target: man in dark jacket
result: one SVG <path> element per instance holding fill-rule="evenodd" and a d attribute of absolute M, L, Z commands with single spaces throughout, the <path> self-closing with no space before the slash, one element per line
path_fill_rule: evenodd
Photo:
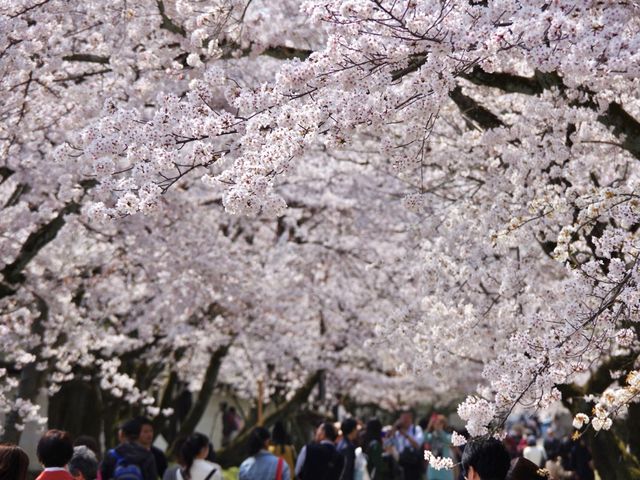
<path fill-rule="evenodd" d="M 303 447 L 297 460 L 295 471 L 297 477 L 303 480 L 341 480 L 344 467 L 344 458 L 337 450 L 334 443 L 337 437 L 337 432 L 333 425 L 329 422 L 324 422 L 317 428 L 315 436 L 315 442 L 309 444 Z"/>
<path fill-rule="evenodd" d="M 354 480 L 355 458 L 355 442 L 358 434 L 357 425 L 357 421 L 352 418 L 347 418 L 342 422 L 341 427 L 343 437 L 337 447 L 338 452 L 345 458 L 345 465 L 342 480 Z"/>
<path fill-rule="evenodd" d="M 117 470 L 123 471 L 125 469 L 133 475 L 139 474 L 142 480 L 157 480 L 158 477 L 154 457 L 152 453 L 138 443 L 141 429 L 141 423 L 136 420 L 130 420 L 121 425 L 118 434 L 121 444 L 114 449 L 109 450 L 106 454 L 101 466 L 101 475 L 103 480 L 108 480 L 117 479 Z"/>
<path fill-rule="evenodd" d="M 159 477 L 163 477 L 164 474 L 168 467 L 167 459 L 163 451 L 153 445 L 154 437 L 154 430 L 153 423 L 149 418 L 143 417 L 138 417 L 137 419 L 141 425 L 141 429 L 138 443 L 148 450 L 153 454 L 155 460 L 157 473 Z"/>

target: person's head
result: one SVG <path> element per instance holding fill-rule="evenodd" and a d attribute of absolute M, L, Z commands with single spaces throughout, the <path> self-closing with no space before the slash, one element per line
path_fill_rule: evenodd
<path fill-rule="evenodd" d="M 418 422 L 418 426 L 420 426 L 422 430 L 426 431 L 428 426 L 429 421 L 427 417 L 422 417 Z"/>
<path fill-rule="evenodd" d="M 380 441 L 382 437 L 382 430 L 383 426 L 379 419 L 375 418 L 371 418 L 366 424 L 367 444 L 371 441 L 375 440 Z"/>
<path fill-rule="evenodd" d="M 186 439 L 185 437 L 178 437 L 178 438 L 175 442 L 175 458 L 176 462 L 180 467 L 184 467 L 185 463 L 182 457 L 182 448 Z"/>
<path fill-rule="evenodd" d="M 343 437 L 347 439 L 351 442 L 353 442 L 357 436 L 357 427 L 358 425 L 356 420 L 352 418 L 346 418 L 341 424 L 341 429 Z"/>
<path fill-rule="evenodd" d="M 527 445 L 530 446 L 535 446 L 537 443 L 536 437 L 533 435 L 531 435 L 527 437 Z"/>
<path fill-rule="evenodd" d="M 271 436 L 269 432 L 266 428 L 262 427 L 255 427 L 252 431 L 250 436 L 249 445 L 249 455 L 252 456 L 256 455 L 259 452 L 264 449 L 268 449 L 269 443 Z"/>
<path fill-rule="evenodd" d="M 138 417 L 138 421 L 140 424 L 140 432 L 139 436 L 138 441 L 144 448 L 150 449 L 153 443 L 154 436 L 154 432 L 153 423 L 149 418 L 145 417 Z"/>
<path fill-rule="evenodd" d="M 438 415 L 434 422 L 434 430 L 440 431 L 444 430 L 447 426 L 447 421 L 445 416 L 443 415 Z"/>
<path fill-rule="evenodd" d="M 81 446 L 85 446 L 94 453 L 99 462 L 101 457 L 99 444 L 95 438 L 87 435 L 81 435 L 76 437 L 73 444 L 74 447 Z"/>
<path fill-rule="evenodd" d="M 2 444 L 0 447 L 0 480 L 26 480 L 29 466 L 29 459 L 26 453 L 19 447 L 15 445 L 10 445 Z"/>
<path fill-rule="evenodd" d="M 68 464 L 68 470 L 75 480 L 94 480 L 97 478 L 98 464 L 97 458 L 94 452 L 85 446 L 76 446 L 74 449 L 73 455 Z"/>
<path fill-rule="evenodd" d="M 404 429 L 409 429 L 413 424 L 413 414 L 411 410 L 405 410 L 400 413 L 398 424 Z"/>
<path fill-rule="evenodd" d="M 190 480 L 190 474 L 189 472 L 195 459 L 205 459 L 209 452 L 209 440 L 206 435 L 196 432 L 187 437 L 184 441 L 180 450 L 180 454 L 184 471 L 183 477 L 186 476 L 186 480 Z"/>
<path fill-rule="evenodd" d="M 337 437 L 337 432 L 334 426 L 331 422 L 322 422 L 316 430 L 315 437 L 315 442 L 327 441 L 334 442 Z"/>
<path fill-rule="evenodd" d="M 285 445 L 289 443 L 288 435 L 284 426 L 283 422 L 277 421 L 274 425 L 271 436 L 272 443 L 278 445 Z"/>
<path fill-rule="evenodd" d="M 118 438 L 121 443 L 126 443 L 135 442 L 139 440 L 141 429 L 141 425 L 138 419 L 132 419 L 127 421 L 120 425 L 118 432 Z"/>
<path fill-rule="evenodd" d="M 39 461 L 45 468 L 54 467 L 66 467 L 73 454 L 73 446 L 71 438 L 68 432 L 57 430 L 49 430 L 42 436 L 37 445 L 37 456 Z"/>
<path fill-rule="evenodd" d="M 463 471 L 467 480 L 504 480 L 509 469 L 510 465 L 510 455 L 502 443 L 494 438 L 483 438 L 485 437 L 469 441 L 465 446 L 461 461 Z"/>
<path fill-rule="evenodd" d="M 505 480 L 544 480 L 549 478 L 549 473 L 547 470 L 541 469 L 534 463 L 523 457 L 513 459 L 511 466 Z"/>

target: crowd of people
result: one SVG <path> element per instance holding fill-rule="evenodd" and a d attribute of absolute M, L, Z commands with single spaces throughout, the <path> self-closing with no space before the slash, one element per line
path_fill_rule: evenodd
<path fill-rule="evenodd" d="M 247 456 L 238 469 L 238 480 L 527 480 L 543 479 L 554 480 L 593 480 L 594 476 L 589 452 L 583 442 L 569 440 L 557 435 L 557 430 L 528 418 L 511 426 L 508 434 L 502 442 L 492 438 L 475 439 L 459 447 L 452 445 L 453 431 L 449 428 L 445 416 L 435 413 L 415 424 L 412 411 L 402 411 L 395 423 L 384 427 L 376 417 L 364 423 L 348 416 L 339 422 L 324 421 L 317 426 L 312 440 L 297 452 L 283 424 L 278 421 L 271 431 L 259 425 L 251 431 L 247 446 Z M 121 424 L 118 431 L 119 444 L 102 455 L 97 441 L 89 437 L 77 437 L 74 442 L 68 432 L 51 429 L 43 435 L 37 446 L 38 459 L 43 468 L 38 480 L 223 480 L 223 470 L 215 461 L 213 446 L 206 435 L 196 432 L 175 444 L 176 464 L 170 467 L 163 451 L 153 446 L 154 435 L 153 424 L 149 419 L 139 417 Z M 2 445 L 0 449 L 0 480 L 26 480 L 29 463 L 26 453 L 16 446 Z M 438 463 L 425 461 L 425 451 L 441 459 L 450 459 L 454 469 L 440 469 Z"/>

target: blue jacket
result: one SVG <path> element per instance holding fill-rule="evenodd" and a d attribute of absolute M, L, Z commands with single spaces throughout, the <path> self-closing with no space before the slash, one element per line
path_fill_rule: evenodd
<path fill-rule="evenodd" d="M 277 471 L 278 457 L 265 450 L 262 450 L 254 456 L 248 458 L 243 461 L 239 469 L 239 480 L 275 480 Z M 286 462 L 282 461 L 282 480 L 288 480 L 290 477 L 289 468 Z"/>

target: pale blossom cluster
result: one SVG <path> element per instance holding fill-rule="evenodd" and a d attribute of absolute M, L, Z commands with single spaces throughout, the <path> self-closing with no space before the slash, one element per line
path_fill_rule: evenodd
<path fill-rule="evenodd" d="M 452 458 L 446 457 L 438 457 L 434 455 L 431 451 L 426 450 L 424 454 L 424 458 L 428 461 L 429 465 L 436 470 L 449 470 L 454 468 L 454 463 Z"/>
<path fill-rule="evenodd" d="M 250 397 L 258 378 L 266 380 L 269 395 L 287 397 L 318 369 L 336 372 L 327 384 L 382 402 L 394 388 L 438 399 L 450 394 L 470 395 L 458 408 L 472 436 L 495 430 L 516 404 L 537 409 L 561 399 L 561 386 L 606 366 L 607 359 L 637 354 L 640 306 L 638 157 L 640 17 L 636 2 L 557 1 L 540 3 L 508 0 L 498 2 L 361 0 L 199 1 L 82 2 L 17 0 L 0 4 L 0 85 L 6 107 L 0 118 L 0 227 L 0 264 L 1 338 L 12 366 L 46 372 L 44 387 L 53 394 L 79 370 L 98 379 L 112 397 L 152 409 L 166 379 L 175 373 L 194 392 L 200 389 L 214 353 L 227 349 L 218 382 Z M 630 379 L 626 386 L 611 376 L 612 389 L 598 393 L 590 425 L 602 430 L 634 399 L 637 364 L 618 373 Z M 115 357 L 134 356 L 143 366 L 166 367 L 143 388 Z M 31 410 L 5 396 L 5 406 L 29 417 Z M 49 243 L 30 258 L 33 236 Z M 367 342 L 344 348 L 354 336 Z"/>

